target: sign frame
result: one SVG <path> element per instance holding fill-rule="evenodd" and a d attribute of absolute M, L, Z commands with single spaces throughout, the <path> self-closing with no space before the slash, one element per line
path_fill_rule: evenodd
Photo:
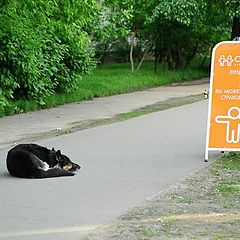
<path fill-rule="evenodd" d="M 240 148 L 216 147 L 209 147 L 210 139 L 211 118 L 212 114 L 213 102 L 213 87 L 215 62 L 219 60 L 215 59 L 216 55 L 216 51 L 218 48 L 220 46 L 226 44 L 224 45 L 233 44 L 238 44 L 240 47 L 240 41 L 222 41 L 215 45 L 212 52 L 211 68 L 210 79 L 209 97 L 208 110 L 207 130 L 206 137 L 205 157 L 205 161 L 207 162 L 209 157 L 209 151 L 222 151 L 220 152 L 229 151 L 240 151 Z M 240 90 L 240 86 L 239 84 L 239 88 Z M 239 55 L 240 57 L 240 52 Z M 240 71 L 240 66 L 239 69 Z"/>

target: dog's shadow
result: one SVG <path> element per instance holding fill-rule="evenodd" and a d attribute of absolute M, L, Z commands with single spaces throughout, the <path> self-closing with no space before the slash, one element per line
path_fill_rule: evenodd
<path fill-rule="evenodd" d="M 12 178 L 12 176 L 7 172 L 0 172 L 0 178 L 3 179 Z"/>

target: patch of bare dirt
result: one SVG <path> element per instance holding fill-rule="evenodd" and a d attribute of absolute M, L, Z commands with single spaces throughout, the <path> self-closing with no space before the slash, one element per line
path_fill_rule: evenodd
<path fill-rule="evenodd" d="M 208 164 L 205 168 L 193 176 L 186 179 L 177 186 L 159 194 L 151 200 L 146 202 L 141 206 L 137 207 L 119 218 L 111 224 L 99 228 L 84 240 L 147 240 L 190 239 L 215 240 L 240 239 L 240 199 L 238 190 L 227 192 L 221 192 L 219 186 L 223 182 L 233 182 L 240 181 L 240 177 L 239 170 L 230 170 L 219 167 L 218 163 Z"/>

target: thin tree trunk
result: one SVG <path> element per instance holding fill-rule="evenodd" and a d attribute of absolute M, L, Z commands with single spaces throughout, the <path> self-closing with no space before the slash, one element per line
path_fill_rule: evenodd
<path fill-rule="evenodd" d="M 189 54 L 186 60 L 186 62 L 184 68 L 185 69 L 187 69 L 190 65 L 194 57 L 196 56 L 198 47 L 197 45 L 192 52 L 193 53 Z"/>
<path fill-rule="evenodd" d="M 152 44 L 148 46 L 148 47 L 145 51 L 143 56 L 136 69 L 137 72 L 140 68 L 145 58 L 149 51 L 152 47 L 154 43 L 152 43 Z"/>
<path fill-rule="evenodd" d="M 173 62 L 172 55 L 170 47 L 168 47 L 167 56 L 168 69 L 171 70 L 173 69 Z"/>
<path fill-rule="evenodd" d="M 155 55 L 155 59 L 154 72 L 157 73 L 157 66 L 160 61 L 160 54 L 159 53 Z"/>
<path fill-rule="evenodd" d="M 130 55 L 131 69 L 133 73 L 135 69 L 134 65 L 133 56 L 134 43 L 135 37 L 135 33 L 133 31 L 131 38 L 131 42 Z"/>

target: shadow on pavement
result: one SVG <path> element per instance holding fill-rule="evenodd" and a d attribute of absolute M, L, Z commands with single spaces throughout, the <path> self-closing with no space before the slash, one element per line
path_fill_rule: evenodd
<path fill-rule="evenodd" d="M 0 178 L 12 178 L 12 177 L 7 171 L 7 170 L 3 172 L 0 172 Z"/>

